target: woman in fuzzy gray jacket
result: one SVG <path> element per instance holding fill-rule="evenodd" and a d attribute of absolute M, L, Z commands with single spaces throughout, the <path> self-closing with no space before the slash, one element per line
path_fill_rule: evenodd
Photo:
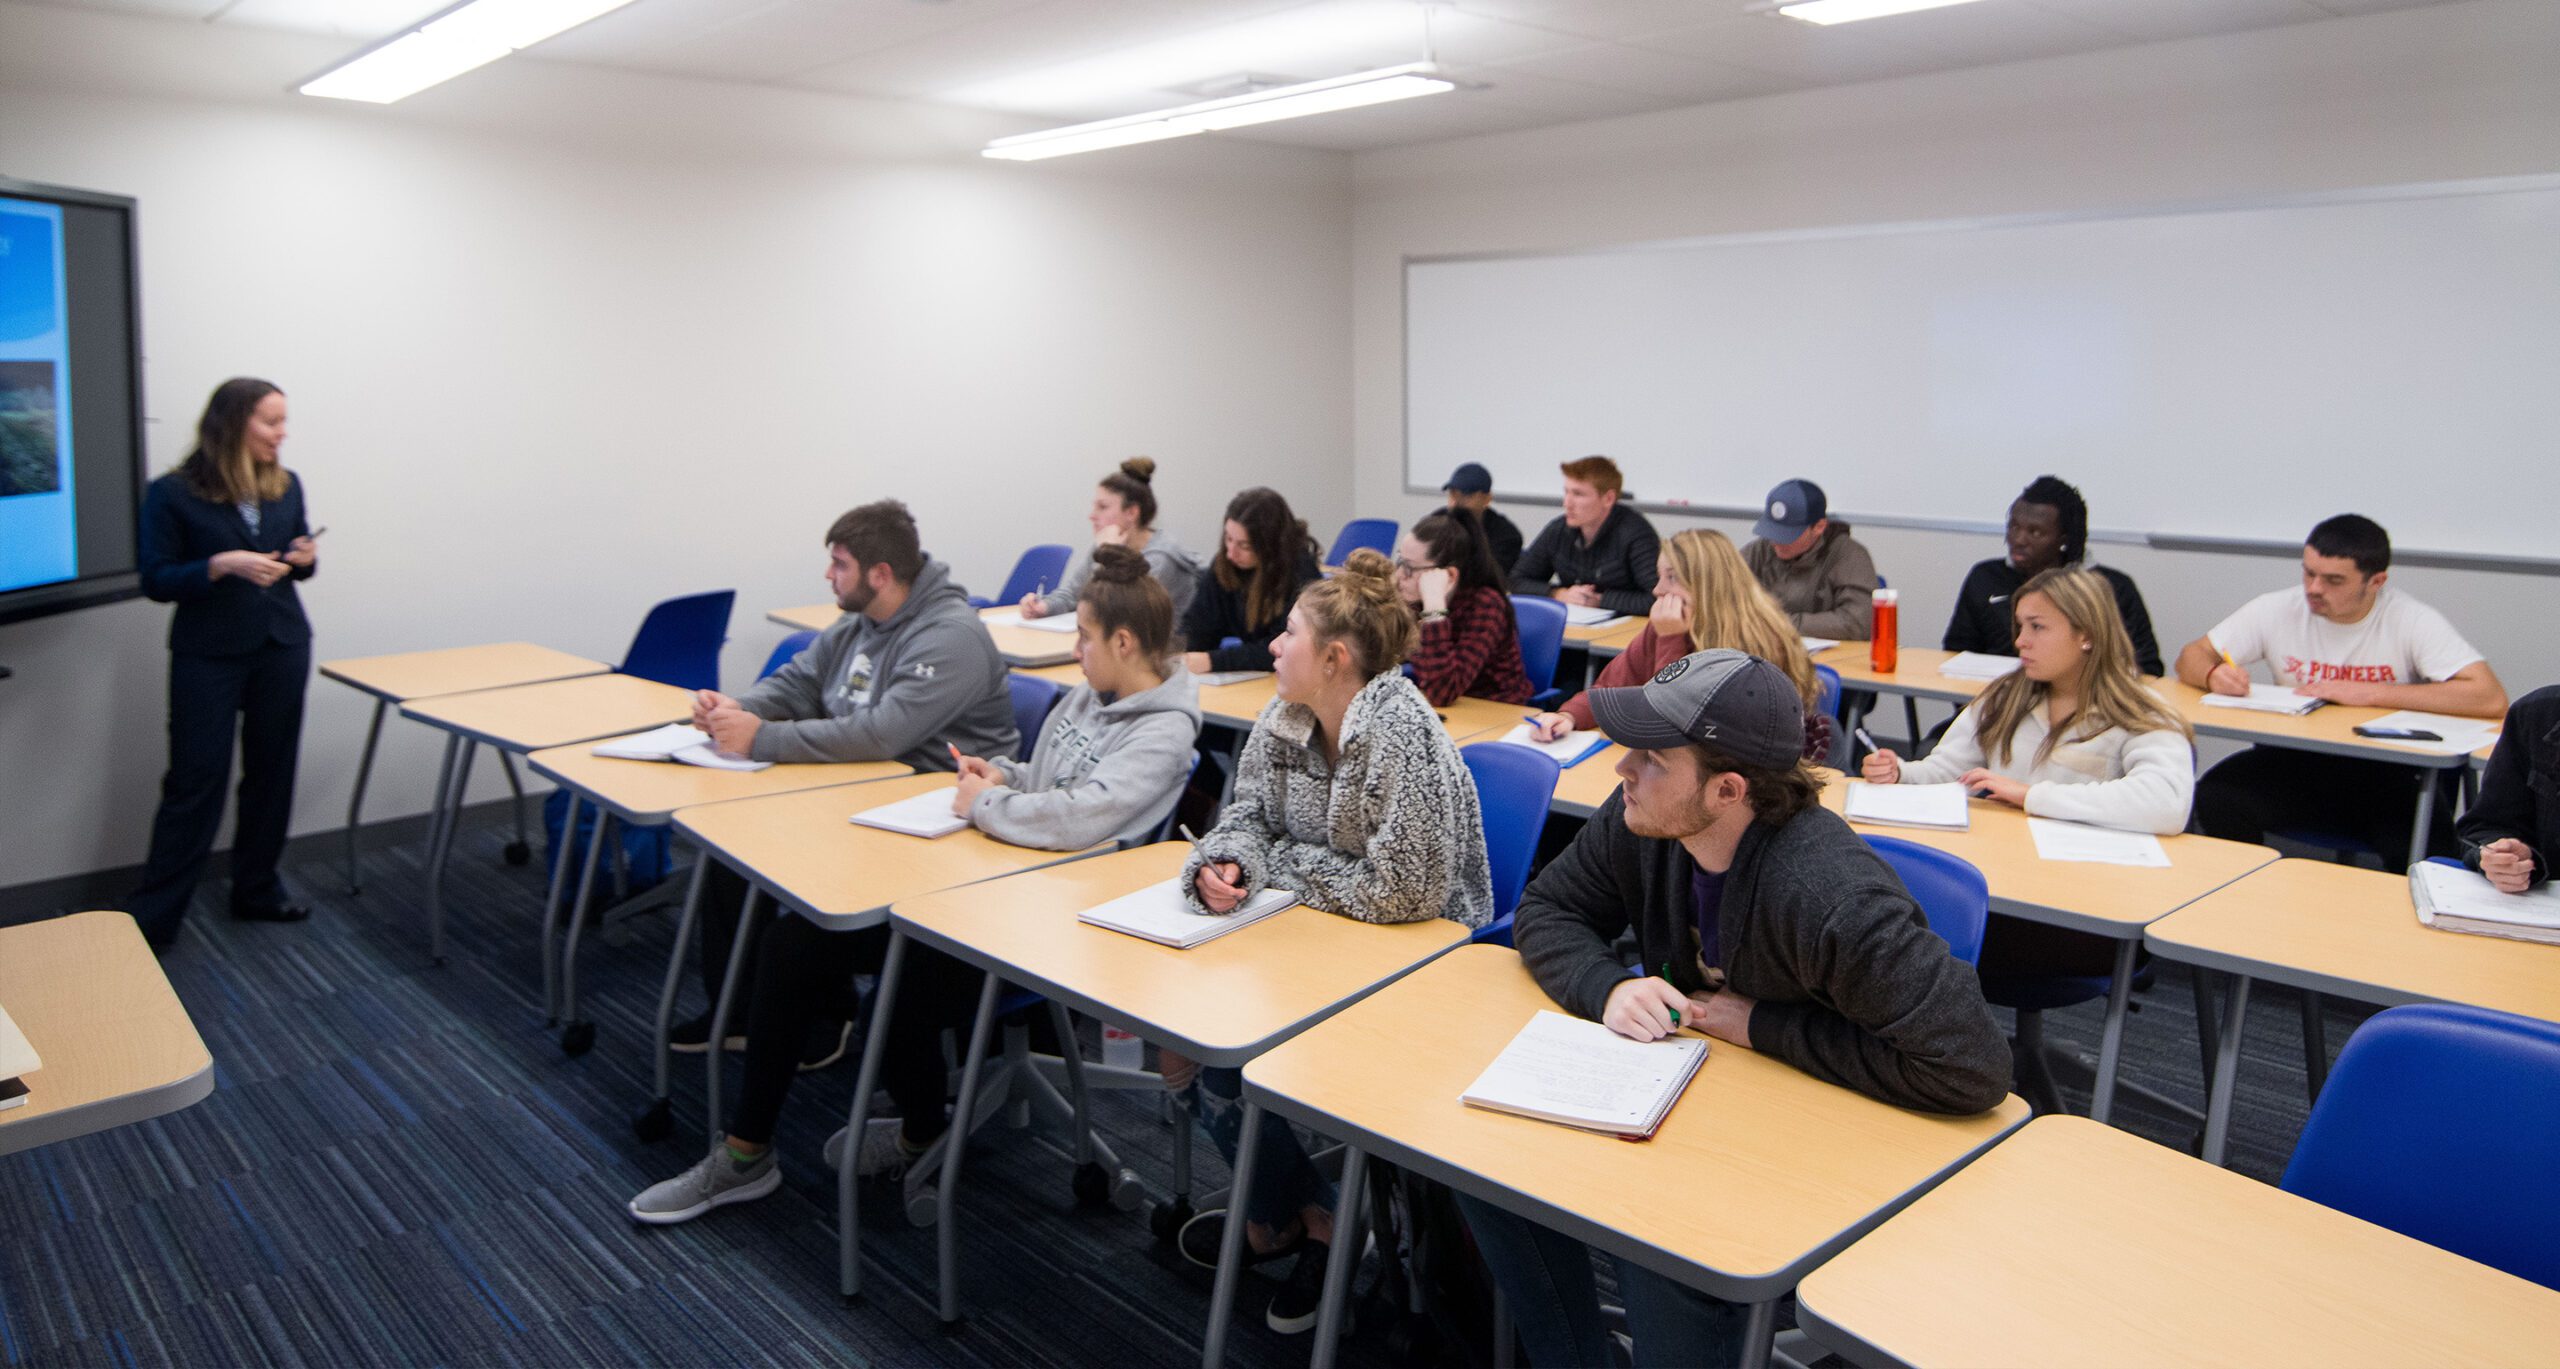
<path fill-rule="evenodd" d="M 1278 698 L 1259 719 L 1242 752 L 1234 798 L 1188 858 L 1180 883 L 1198 912 L 1224 914 L 1266 887 L 1290 890 L 1306 905 L 1364 922 L 1401 923 L 1444 917 L 1475 929 L 1493 916 L 1489 869 L 1479 802 L 1471 777 L 1432 707 L 1399 669 L 1418 643 L 1416 622 L 1393 585 L 1389 563 L 1375 551 L 1362 551 L 1335 577 L 1307 588 L 1272 645 Z M 1248 1256 L 1256 1262 L 1296 1253 L 1296 1262 L 1266 1317 L 1272 1329 L 1288 1334 L 1312 1326 L 1328 1257 L 1333 1196 L 1285 1124 L 1265 1115 L 1258 1143 L 1255 1190 L 1236 1199 L 1247 1220 Z M 1160 1062 L 1168 1087 L 1192 1093 L 1195 1117 L 1232 1164 L 1241 1130 L 1240 1070 L 1203 1069 L 1167 1052 Z M 1185 1227 L 1179 1244 L 1194 1262 L 1213 1267 L 1227 1214 L 1210 1211 Z"/>

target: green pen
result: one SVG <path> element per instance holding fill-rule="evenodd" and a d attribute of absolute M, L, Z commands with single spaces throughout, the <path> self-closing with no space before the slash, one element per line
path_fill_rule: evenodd
<path fill-rule="evenodd" d="M 1680 1025 L 1680 1015 L 1676 1009 L 1669 1009 L 1670 1020 L 1673 1028 L 1677 1029 Z M 1661 968 L 1661 977 L 1668 983 L 1670 975 L 1670 968 L 1668 962 L 1664 962 Z"/>

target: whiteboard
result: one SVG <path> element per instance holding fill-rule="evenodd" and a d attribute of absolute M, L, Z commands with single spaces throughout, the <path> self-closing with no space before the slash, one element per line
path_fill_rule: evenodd
<path fill-rule="evenodd" d="M 2319 518 L 2350 509 L 2376 517 L 2410 550 L 2549 557 L 2560 543 L 2560 177 L 2530 177 L 2224 205 L 1729 236 L 1583 252 L 1408 260 L 1406 264 L 1406 484 L 1433 491 L 1458 462 L 1484 462 L 1504 495 L 1552 495 L 1561 461 L 1596 452 L 1616 459 L 1637 501 L 1751 508 L 1778 480 L 1801 475 L 1823 484 L 1836 512 L 1871 522 L 1993 527 L 2028 480 L 2050 471 L 2082 487 L 2101 533 L 2296 543 Z"/>

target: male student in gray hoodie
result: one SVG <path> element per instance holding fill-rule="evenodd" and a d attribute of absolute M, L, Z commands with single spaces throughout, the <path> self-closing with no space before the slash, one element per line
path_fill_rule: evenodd
<path fill-rule="evenodd" d="M 895 760 L 921 771 L 951 771 L 953 746 L 971 755 L 1011 754 L 1018 743 L 1004 663 L 984 625 L 945 565 L 924 555 L 913 517 L 901 502 L 888 499 L 849 510 L 828 529 L 828 581 L 845 615 L 790 662 L 736 698 L 707 689 L 696 695 L 693 721 L 726 753 L 785 764 Z M 702 966 L 706 993 L 717 996 L 747 888 L 744 878 L 715 861 L 705 885 L 702 908 Z M 850 1030 L 838 1021 L 802 1060 L 803 1069 L 834 1062 Z M 672 1048 L 691 1054 L 708 1048 L 708 1014 L 673 1028 Z M 742 975 L 732 1021 L 751 1021 L 749 976 Z"/>
<path fill-rule="evenodd" d="M 1636 1040 L 1654 1041 L 1686 1025 L 1899 1107 L 1966 1115 L 1996 1106 L 2009 1090 L 2011 1059 L 1972 968 L 1954 957 L 1891 869 L 1838 817 L 1818 805 L 1819 781 L 1801 762 L 1802 700 L 1779 668 L 1735 650 L 1707 650 L 1671 662 L 1642 686 L 1590 691 L 1599 729 L 1629 750 L 1617 769 L 1624 785 L 1527 889 L 1516 913 L 1515 945 L 1534 978 L 1561 1007 Z M 1607 1363 L 1614 1353 L 1600 1320 L 1586 1246 L 1479 1201 L 1460 1200 L 1535 1363 Z M 1675 1285 L 1660 1275 L 1618 1260 L 1620 1286 L 1638 1363 L 1737 1363 L 1746 1357 L 1747 1309 Z M 1632 974 L 1612 943 L 1629 930 L 1637 939 L 1639 971 Z"/>

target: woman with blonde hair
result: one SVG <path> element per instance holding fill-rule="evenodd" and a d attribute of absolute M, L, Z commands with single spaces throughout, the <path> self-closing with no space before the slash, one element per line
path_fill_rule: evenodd
<path fill-rule="evenodd" d="M 1593 688 L 1642 685 L 1668 663 L 1703 649 L 1737 649 L 1775 664 L 1795 686 L 1806 703 L 1805 759 L 1820 761 L 1829 755 L 1835 724 L 1819 707 L 1820 682 L 1800 635 L 1724 535 L 1709 529 L 1691 529 L 1674 535 L 1661 546 L 1648 626 L 1598 675 Z M 1594 726 L 1586 689 L 1565 702 L 1558 711 L 1536 715 L 1533 729 L 1538 740 L 1554 740 Z"/>

